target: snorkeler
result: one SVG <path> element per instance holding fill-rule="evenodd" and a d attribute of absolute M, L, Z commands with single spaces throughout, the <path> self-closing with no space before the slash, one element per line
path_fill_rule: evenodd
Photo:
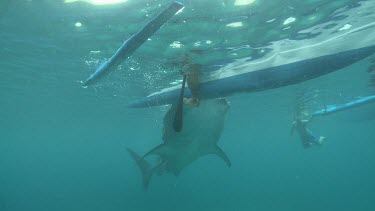
<path fill-rule="evenodd" d="M 182 131 L 183 123 L 183 104 L 187 104 L 195 106 L 199 106 L 199 94 L 200 84 L 199 79 L 200 69 L 200 65 L 196 64 L 192 64 L 191 61 L 190 57 L 185 54 L 179 59 L 183 64 L 181 68 L 181 73 L 183 76 L 183 80 L 180 92 L 180 95 L 177 102 L 175 117 L 173 123 L 173 127 L 176 132 L 180 132 Z M 187 82 L 190 90 L 191 96 L 191 98 L 184 98 L 185 94 L 184 92 L 186 83 Z"/>
<path fill-rule="evenodd" d="M 302 142 L 303 147 L 305 148 L 309 148 L 309 147 L 322 145 L 322 144 L 325 139 L 325 137 L 321 136 L 315 136 L 310 129 L 306 128 L 309 122 L 310 124 L 312 117 L 308 110 L 306 105 L 305 104 L 303 98 L 302 100 L 300 99 L 298 104 L 296 108 L 295 117 L 292 126 L 291 135 L 296 130 Z"/>
<path fill-rule="evenodd" d="M 186 104 L 197 106 L 199 105 L 199 95 L 200 83 L 199 79 L 200 69 L 200 65 L 198 64 L 185 64 L 182 68 L 181 73 L 186 76 L 188 86 L 190 90 L 191 96 L 191 98 L 184 98 L 183 101 Z"/>
<path fill-rule="evenodd" d="M 307 128 L 307 124 L 311 121 L 306 119 L 301 119 L 297 117 L 292 124 L 293 124 L 292 128 L 292 132 L 296 129 L 302 142 L 304 148 L 308 148 L 312 146 L 322 145 L 322 144 L 325 139 L 325 137 L 321 136 L 315 136 L 310 129 Z"/>

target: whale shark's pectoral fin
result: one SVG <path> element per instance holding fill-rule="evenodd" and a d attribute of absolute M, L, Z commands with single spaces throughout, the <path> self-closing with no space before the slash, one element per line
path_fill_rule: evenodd
<path fill-rule="evenodd" d="M 164 157 L 172 152 L 171 151 L 170 147 L 168 147 L 168 146 L 164 144 L 161 144 L 152 149 L 143 156 L 142 158 L 144 158 L 150 155 L 158 155 L 163 158 Z"/>
<path fill-rule="evenodd" d="M 169 146 L 165 144 L 162 144 L 154 148 L 144 155 L 143 158 L 144 158 L 151 155 L 156 155 L 160 156 L 161 159 L 167 172 L 171 172 L 172 173 L 176 176 L 178 176 L 185 165 L 179 165 L 178 160 L 180 155 L 181 156 L 185 156 L 181 154 L 176 154 L 179 152 L 176 152 L 174 148 Z"/>
<path fill-rule="evenodd" d="M 133 159 L 134 159 L 138 166 L 141 171 L 143 179 L 143 185 L 145 189 L 147 189 L 152 175 L 154 172 L 156 168 L 151 166 L 144 158 L 140 156 L 132 150 L 128 148 L 127 149 L 128 151 Z"/>
<path fill-rule="evenodd" d="M 222 149 L 216 145 L 215 146 L 213 149 L 212 153 L 217 155 L 218 156 L 222 159 L 223 159 L 225 163 L 226 163 L 228 167 L 231 167 L 231 162 L 228 157 Z"/>

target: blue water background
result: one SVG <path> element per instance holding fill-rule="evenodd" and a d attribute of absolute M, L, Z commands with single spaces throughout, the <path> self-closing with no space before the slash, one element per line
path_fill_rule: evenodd
<path fill-rule="evenodd" d="M 240 9 L 222 6 L 234 1 L 185 1 L 187 7 L 175 21 L 164 27 L 115 72 L 94 87 L 83 88 L 81 83 L 101 61 L 108 59 L 121 43 L 160 10 L 159 4 L 164 5 L 169 1 L 132 1 L 119 5 L 95 6 L 82 2 L 67 4 L 57 1 L 2 1 L 0 10 L 0 211 L 47 210 L 161 210 L 265 210 L 353 210 L 374 211 L 375 185 L 375 113 L 373 104 L 315 120 L 310 127 L 317 133 L 328 137 L 323 146 L 305 150 L 296 136 L 289 136 L 296 96 L 303 90 L 320 90 L 314 106 L 343 102 L 350 97 L 375 93 L 367 86 L 369 58 L 340 71 L 301 84 L 255 93 L 241 93 L 228 97 L 231 107 L 219 145 L 231 159 L 232 167 L 228 168 L 223 161 L 213 155 L 202 158 L 188 166 L 178 177 L 167 175 L 153 177 L 149 189 L 145 192 L 142 187 L 141 173 L 127 152 L 127 146 L 143 154 L 161 142 L 162 118 L 168 107 L 140 109 L 126 109 L 126 104 L 179 81 L 180 77 L 177 68 L 165 64 L 176 55 L 194 46 L 193 41 L 211 40 L 215 46 L 204 47 L 207 57 L 192 54 L 201 63 L 206 64 L 238 58 L 255 52 L 230 52 L 242 45 L 263 46 L 272 41 L 288 38 L 295 40 L 297 31 L 329 20 L 331 11 L 346 7 L 356 7 L 357 1 L 276 1 L 271 4 L 260 1 Z M 297 17 L 298 21 L 315 14 L 318 22 L 298 22 L 289 30 L 283 30 L 282 22 L 289 17 Z M 224 25 L 238 21 L 245 21 L 241 32 Z M 174 40 L 186 45 L 184 49 L 173 49 L 170 45 Z M 188 29 L 179 20 L 190 20 Z M 271 26 L 263 22 L 277 18 Z M 74 26 L 78 22 L 82 23 L 81 27 Z"/>

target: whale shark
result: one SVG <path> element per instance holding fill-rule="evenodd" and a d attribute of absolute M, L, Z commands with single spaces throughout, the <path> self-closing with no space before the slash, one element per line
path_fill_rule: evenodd
<path fill-rule="evenodd" d="M 224 125 L 225 118 L 230 106 L 228 102 L 224 99 L 212 99 L 210 100 L 203 100 L 198 107 L 190 106 L 184 107 L 183 113 L 184 117 L 184 126 L 181 132 L 176 132 L 173 127 L 173 123 L 177 107 L 174 103 L 164 116 L 163 123 L 163 128 L 162 143 L 141 156 L 132 150 L 128 148 L 131 157 L 135 160 L 143 175 L 143 184 L 145 189 L 147 188 L 152 175 L 157 174 L 171 173 L 178 176 L 183 169 L 194 161 L 206 155 L 213 154 L 219 157 L 230 167 L 231 163 L 228 157 L 224 152 L 217 144 L 220 138 Z M 154 165 L 148 160 L 150 156 L 156 156 L 160 159 Z"/>

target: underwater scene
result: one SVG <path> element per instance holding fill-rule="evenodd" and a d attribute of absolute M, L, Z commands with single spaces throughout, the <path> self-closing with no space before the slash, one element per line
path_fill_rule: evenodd
<path fill-rule="evenodd" d="M 333 211 L 375 211 L 375 0 L 17 0 L 0 0 L 0 211 L 85 211 L 190 211 L 194 210 L 237 211 Z"/>

